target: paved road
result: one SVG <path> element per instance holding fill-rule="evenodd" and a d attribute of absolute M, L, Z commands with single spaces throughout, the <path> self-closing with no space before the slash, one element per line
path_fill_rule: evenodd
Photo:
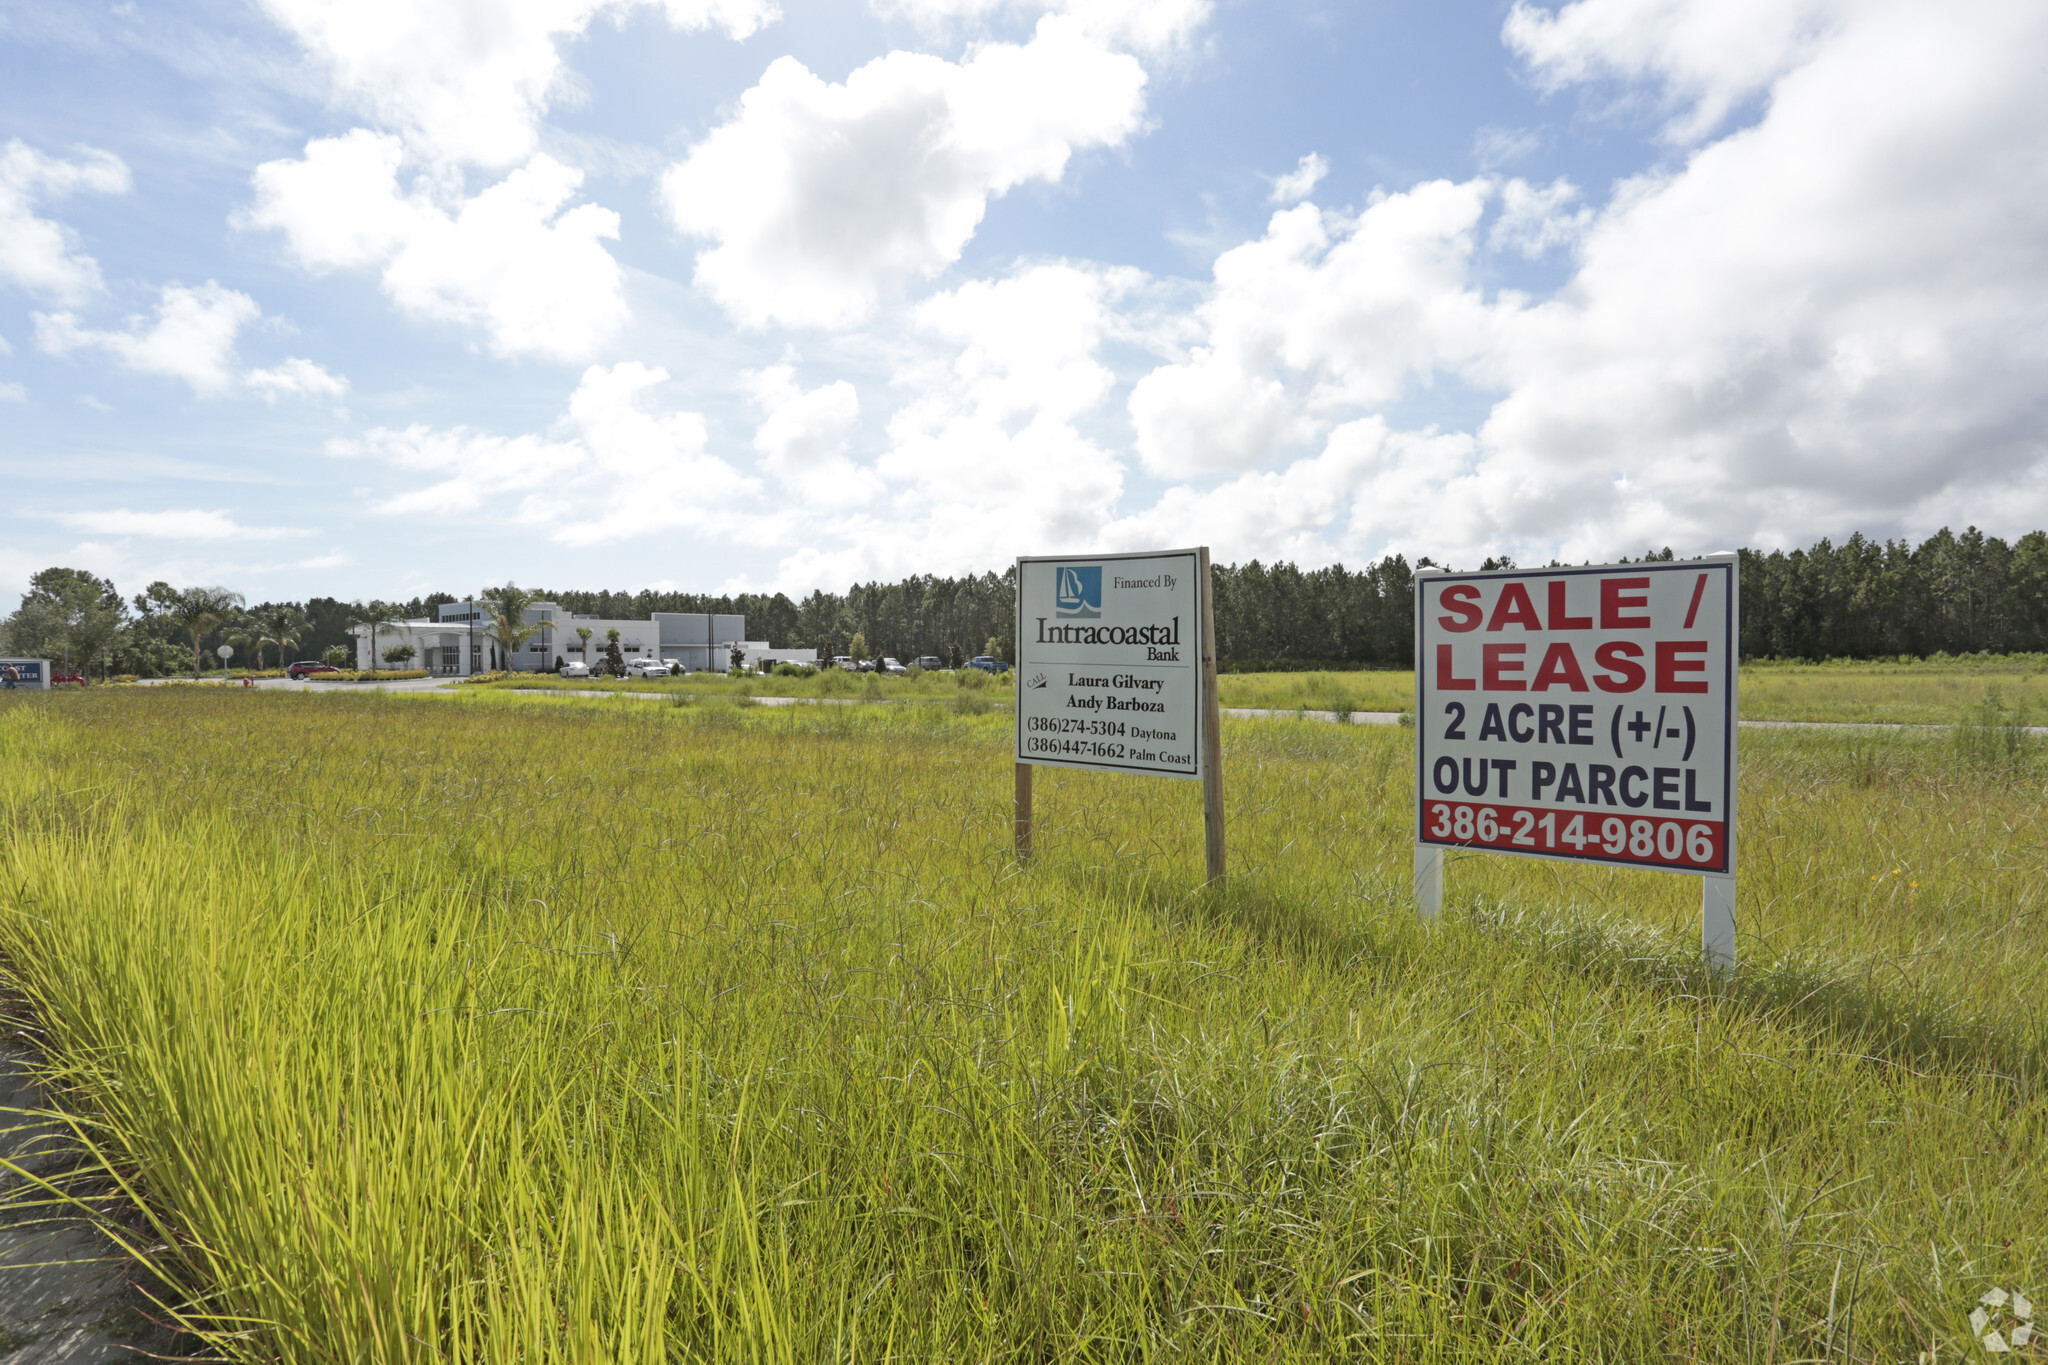
<path fill-rule="evenodd" d="M 318 683 L 281 678 L 265 678 L 252 680 L 251 687 L 255 689 L 342 693 L 361 690 L 428 691 L 451 685 L 455 680 L 441 677 L 429 677 L 366 683 Z M 242 685 L 237 676 L 224 683 L 218 677 L 210 676 L 203 681 L 208 685 L 239 689 Z M 192 680 L 171 678 L 139 680 L 138 685 L 153 685 Z"/>
<path fill-rule="evenodd" d="M 253 686 L 262 689 L 338 693 L 366 690 L 449 694 L 458 684 L 448 678 L 429 678 L 370 683 L 314 683 L 275 678 L 255 680 Z M 1741 720 L 1740 728 L 1895 731 L 1947 728 L 1939 725 L 1868 722 L 1816 722 L 1769 720 Z M 1340 722 L 1339 712 L 1285 708 L 1222 708 L 1222 715 L 1238 718 L 1296 718 L 1327 723 Z M 634 692 L 587 689 L 533 689 L 528 695 L 592 698 L 624 697 L 659 701 L 675 694 L 668 692 Z M 804 704 L 849 705 L 873 704 L 861 698 L 802 698 L 757 696 L 753 699 L 761 705 L 778 706 Z M 1398 726 L 1402 713 L 1358 711 L 1348 714 L 1348 723 L 1356 725 Z M 2030 736 L 2048 737 L 2048 726 L 2029 726 L 2022 731 Z M 1000 706 L 1008 703 L 993 698 Z M 707 694 L 684 693 L 701 697 Z M 167 680 L 143 680 L 147 683 Z"/>

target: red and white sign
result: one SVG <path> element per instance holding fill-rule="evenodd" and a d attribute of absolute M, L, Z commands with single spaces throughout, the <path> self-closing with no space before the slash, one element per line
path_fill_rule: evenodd
<path fill-rule="evenodd" d="M 1731 555 L 1693 561 L 1584 568 L 1417 575 L 1417 844 L 1707 874 L 1734 873 L 1737 665 L 1737 563 Z"/>

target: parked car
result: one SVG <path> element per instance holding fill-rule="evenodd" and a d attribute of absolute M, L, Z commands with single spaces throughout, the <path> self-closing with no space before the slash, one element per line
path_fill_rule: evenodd
<path fill-rule="evenodd" d="M 286 671 L 289 678 L 296 680 L 302 679 L 312 674 L 334 674 L 343 671 L 335 667 L 320 661 L 297 661 L 289 666 Z"/>
<path fill-rule="evenodd" d="M 944 661 L 936 656 L 920 656 L 913 661 L 911 666 L 923 672 L 930 672 L 941 671 L 945 669 Z"/>
<path fill-rule="evenodd" d="M 559 676 L 569 678 L 587 678 L 591 676 L 591 671 L 587 663 L 580 661 L 570 661 L 563 664 L 559 671 Z"/>
<path fill-rule="evenodd" d="M 627 665 L 628 677 L 648 678 L 673 676 L 674 669 L 668 661 L 654 658 L 634 659 Z"/>
<path fill-rule="evenodd" d="M 910 671 L 895 658 L 886 656 L 880 660 L 879 671 L 885 675 L 896 676 L 906 675 Z"/>
<path fill-rule="evenodd" d="M 863 671 L 857 661 L 848 656 L 835 656 L 831 661 L 832 665 L 844 671 L 855 672 Z"/>
<path fill-rule="evenodd" d="M 976 669 L 993 674 L 1007 672 L 1012 668 L 1010 664 L 992 656 L 974 656 L 966 662 L 966 667 Z"/>

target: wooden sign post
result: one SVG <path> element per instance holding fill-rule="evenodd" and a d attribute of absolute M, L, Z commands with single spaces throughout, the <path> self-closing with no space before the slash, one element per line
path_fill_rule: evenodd
<path fill-rule="evenodd" d="M 1033 766 L 1073 767 L 1199 780 L 1203 786 L 1205 859 L 1208 882 L 1221 883 L 1226 874 L 1220 734 L 1209 552 L 1206 547 L 1166 552 L 1075 557 L 1021 557 L 1018 563 L 1018 599 L 1014 839 L 1020 861 L 1033 855 Z"/>

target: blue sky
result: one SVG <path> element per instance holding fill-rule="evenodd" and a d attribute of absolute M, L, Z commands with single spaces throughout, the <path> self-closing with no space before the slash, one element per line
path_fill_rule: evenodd
<path fill-rule="evenodd" d="M 1694 551 L 1975 523 L 2008 534 L 2047 523 L 2048 15 L 2027 0 L 1576 0 L 1568 4 L 1226 3 L 1222 0 L 657 0 L 148 2 L 0 7 L 0 476 L 8 490 L 0 600 L 49 563 L 95 569 L 132 593 L 152 578 L 223 584 L 260 598 L 460 591 L 507 579 L 562 587 L 839 588 L 856 579 L 998 567 L 1014 554 L 1209 543 L 1221 558 L 1603 558 L 1665 544 Z"/>

